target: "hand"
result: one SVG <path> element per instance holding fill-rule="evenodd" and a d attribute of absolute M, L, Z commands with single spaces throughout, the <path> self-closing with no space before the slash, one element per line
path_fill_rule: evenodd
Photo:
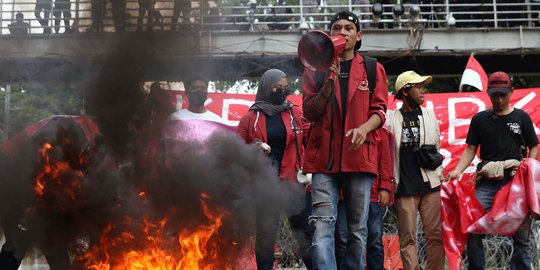
<path fill-rule="evenodd" d="M 346 132 L 345 137 L 351 137 L 351 145 L 348 150 L 355 150 L 359 148 L 361 144 L 363 144 L 366 138 L 368 131 L 364 126 L 365 125 L 361 125 L 360 127 L 349 130 Z"/>
<path fill-rule="evenodd" d="M 446 182 L 451 180 L 456 179 L 459 177 L 459 173 L 455 170 L 453 170 L 449 172 L 446 178 L 444 178 L 445 183 Z"/>
<path fill-rule="evenodd" d="M 327 80 L 330 80 L 335 81 L 337 78 L 338 73 L 339 75 L 340 69 L 340 65 L 339 58 L 336 58 L 332 64 L 329 69 Z"/>
<path fill-rule="evenodd" d="M 390 197 L 389 191 L 385 190 L 380 190 L 379 195 L 379 200 L 378 198 L 379 206 L 382 207 L 387 206 L 389 205 L 389 201 Z"/>
<path fill-rule="evenodd" d="M 269 154 L 271 152 L 271 148 L 268 144 L 261 142 L 257 142 L 259 143 L 256 143 L 259 147 L 264 153 Z"/>
<path fill-rule="evenodd" d="M 310 185 L 311 183 L 312 178 L 312 174 L 310 173 L 304 174 L 301 169 L 297 173 L 297 181 L 302 184 L 306 185 Z"/>

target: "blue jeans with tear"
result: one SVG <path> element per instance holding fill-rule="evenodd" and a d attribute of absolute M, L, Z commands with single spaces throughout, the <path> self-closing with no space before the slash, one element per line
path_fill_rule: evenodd
<path fill-rule="evenodd" d="M 337 213 L 337 209 L 340 186 L 343 192 L 346 209 L 347 227 L 348 231 L 346 251 L 342 263 L 341 269 L 348 270 L 364 270 L 365 253 L 367 238 L 367 222 L 370 200 L 370 190 L 374 175 L 369 173 L 345 173 L 327 174 L 315 173 L 312 179 L 312 193 L 313 207 L 310 222 L 315 228 L 313 239 L 313 270 L 333 270 L 337 269 L 334 246 L 334 237 Z"/>

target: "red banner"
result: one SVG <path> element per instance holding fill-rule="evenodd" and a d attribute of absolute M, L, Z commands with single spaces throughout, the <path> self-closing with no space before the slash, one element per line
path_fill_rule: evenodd
<path fill-rule="evenodd" d="M 441 138 L 441 152 L 445 157 L 443 164 L 446 172 L 454 168 L 465 148 L 465 141 L 469 126 L 470 120 L 475 113 L 486 109 L 491 106 L 487 93 L 483 92 L 471 92 L 469 93 L 455 93 L 427 94 L 425 98 L 425 102 L 424 106 L 434 109 L 440 124 Z M 249 107 L 254 101 L 256 95 L 248 94 L 236 94 L 210 93 L 206 105 L 209 110 L 221 116 L 232 125 L 236 125 L 243 114 L 246 113 Z M 540 88 L 516 89 L 511 96 L 510 103 L 516 107 L 525 110 L 531 117 L 535 126 L 536 133 L 540 134 L 540 109 L 540 99 L 535 98 L 540 95 Z M 187 106 L 183 92 L 175 91 L 169 91 L 174 95 L 178 105 L 182 104 L 182 109 Z M 389 110 L 401 107 L 401 102 L 396 101 L 393 96 L 389 96 Z M 300 94 L 293 96 L 289 96 L 289 100 L 300 106 L 302 105 L 302 98 Z M 465 170 L 466 173 L 472 173 L 479 161 L 476 157 L 471 166 Z"/>

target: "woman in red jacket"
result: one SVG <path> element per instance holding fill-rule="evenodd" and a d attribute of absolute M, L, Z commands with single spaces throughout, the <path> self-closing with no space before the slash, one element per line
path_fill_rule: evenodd
<path fill-rule="evenodd" d="M 280 70 L 272 69 L 265 72 L 260 79 L 255 102 L 241 119 L 236 132 L 249 144 L 255 144 L 259 146 L 264 154 L 268 156 L 273 167 L 277 170 L 279 177 L 293 189 L 301 186 L 297 181 L 297 173 L 301 166 L 301 158 L 303 153 L 301 109 L 286 99 L 289 93 L 287 75 Z M 256 228 L 256 254 L 257 266 L 259 270 L 273 269 L 274 259 L 274 248 L 278 227 L 280 213 L 272 210 L 272 205 L 257 205 Z M 291 228 L 295 231 L 299 244 L 299 252 L 307 268 L 311 269 L 311 255 L 306 252 L 311 244 L 311 230 L 307 222 L 311 209 L 311 200 L 307 193 L 305 203 L 302 207 L 303 211 L 299 214 L 289 216 Z"/>

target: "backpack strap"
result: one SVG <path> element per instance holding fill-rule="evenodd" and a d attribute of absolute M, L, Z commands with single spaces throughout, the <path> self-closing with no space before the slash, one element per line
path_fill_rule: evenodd
<path fill-rule="evenodd" d="M 371 100 L 371 97 L 373 93 L 376 86 L 376 81 L 377 73 L 376 69 L 377 65 L 377 59 L 369 56 L 364 56 L 364 63 L 368 79 L 369 95 Z"/>

